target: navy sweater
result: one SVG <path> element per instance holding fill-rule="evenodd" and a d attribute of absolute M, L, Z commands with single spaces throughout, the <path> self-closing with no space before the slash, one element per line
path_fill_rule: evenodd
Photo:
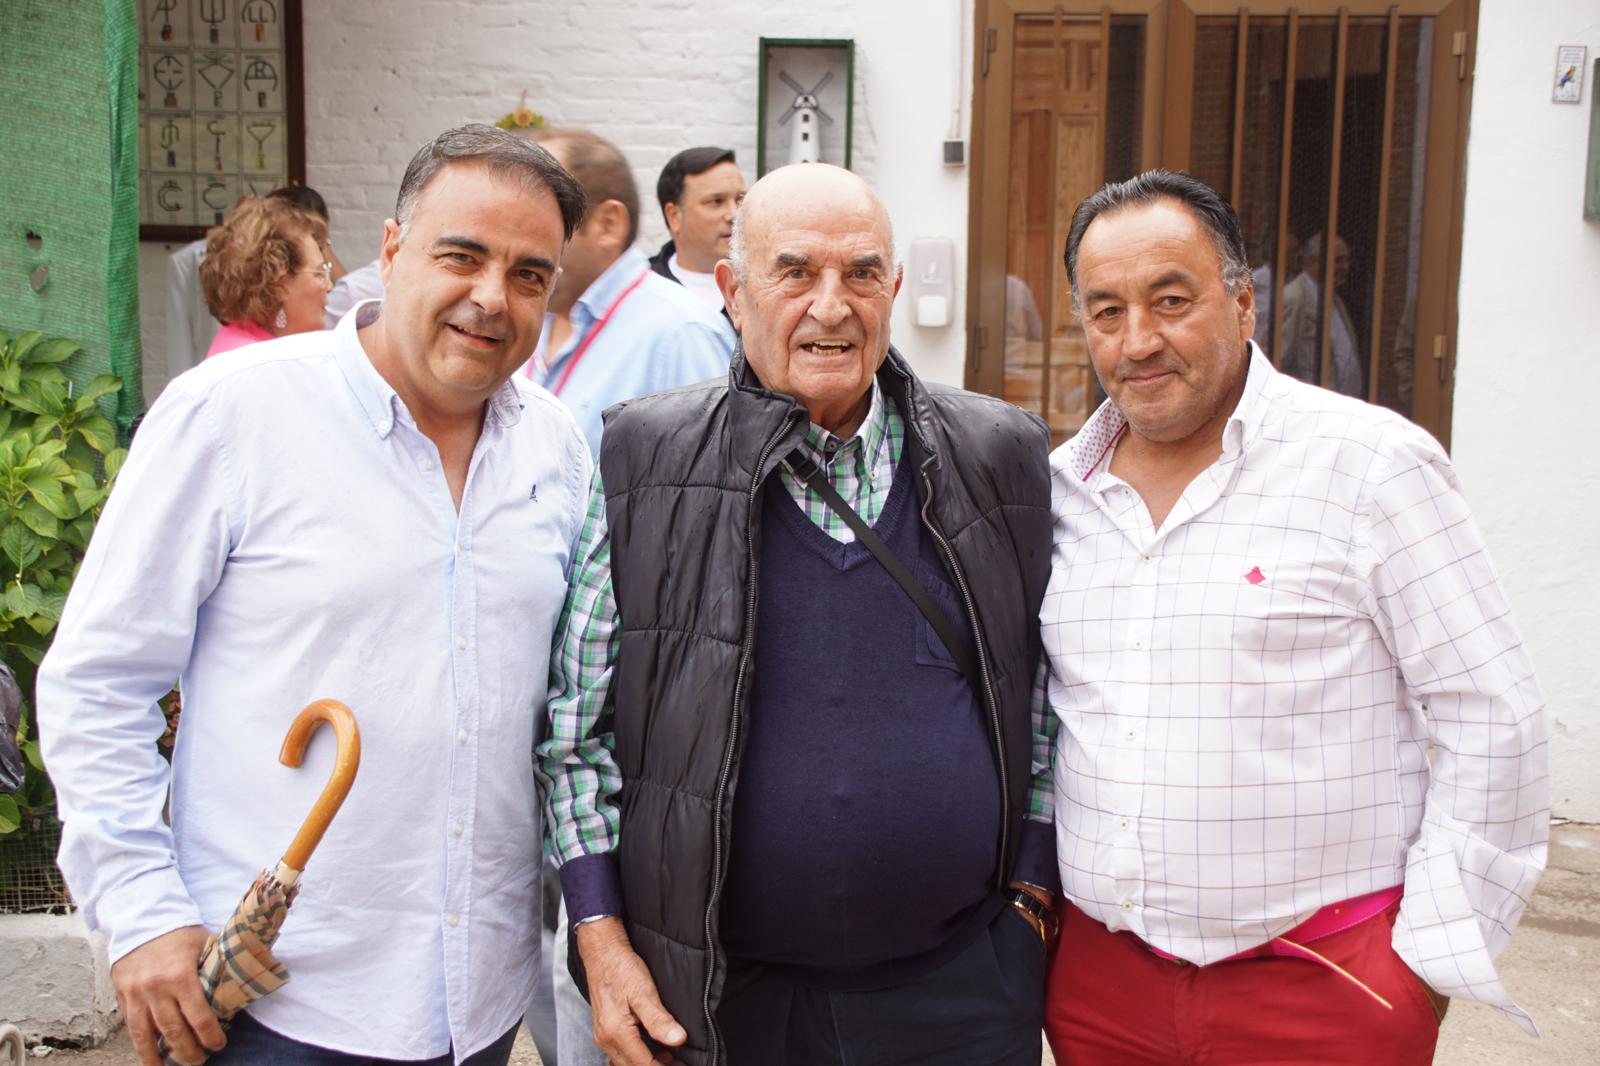
<path fill-rule="evenodd" d="M 958 666 L 914 603 L 861 543 L 840 544 L 810 522 L 774 476 L 765 487 L 752 693 L 734 801 L 721 933 L 730 958 L 797 969 L 844 986 L 889 981 L 960 948 L 997 911 L 991 882 L 1000 834 L 1000 788 L 984 716 Z M 914 471 L 903 461 L 875 530 L 914 573 L 970 642 L 966 613 L 922 522 Z"/>

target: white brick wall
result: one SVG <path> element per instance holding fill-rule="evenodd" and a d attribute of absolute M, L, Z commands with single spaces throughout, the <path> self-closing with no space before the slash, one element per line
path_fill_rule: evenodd
<path fill-rule="evenodd" d="M 876 184 L 892 215 L 901 254 L 913 236 L 944 236 L 956 241 L 956 323 L 938 330 L 913 327 L 902 299 L 892 327 L 897 345 L 932 379 L 960 382 L 964 345 L 962 280 L 967 226 L 965 169 L 945 170 L 940 154 L 959 68 L 955 60 L 958 18 L 971 19 L 969 0 L 810 0 L 806 4 L 740 3 L 729 0 L 595 0 L 583 5 L 535 0 L 344 0 L 304 5 L 308 180 L 330 203 L 333 244 L 347 267 L 356 267 L 374 257 L 404 166 L 419 145 L 445 128 L 468 121 L 492 122 L 515 107 L 525 90 L 529 106 L 558 124 L 585 126 L 616 142 L 633 163 L 641 196 L 641 246 L 652 252 L 667 236 L 653 197 L 658 169 L 676 150 L 701 143 L 734 147 L 749 181 L 755 178 L 758 37 L 854 37 L 857 41 L 853 169 Z M 140 258 L 147 399 L 165 382 L 161 245 L 145 245 Z"/>

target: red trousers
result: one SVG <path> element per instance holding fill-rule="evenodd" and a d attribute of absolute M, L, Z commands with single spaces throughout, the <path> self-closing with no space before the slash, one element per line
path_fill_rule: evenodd
<path fill-rule="evenodd" d="M 1389 939 L 1399 904 L 1360 924 L 1309 944 L 1314 951 L 1339 965 L 1392 1005 L 1388 1010 L 1324 965 L 1294 957 L 1252 957 L 1200 967 L 1159 958 L 1130 932 L 1113 933 L 1069 903 L 1064 903 L 1061 934 L 1052 959 L 1046 989 L 1045 1032 L 1058 1066 L 1131 1066 L 1135 1065 L 1240 1066 L 1247 1064 L 1348 1064 L 1398 1066 L 1432 1063 L 1439 1025 L 1421 982 L 1394 952 Z"/>

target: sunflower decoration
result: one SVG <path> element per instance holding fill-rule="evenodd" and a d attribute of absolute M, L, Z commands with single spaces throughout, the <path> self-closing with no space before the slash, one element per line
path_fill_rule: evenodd
<path fill-rule="evenodd" d="M 518 108 L 507 114 L 498 120 L 495 125 L 500 128 L 514 131 L 539 128 L 546 126 L 546 119 L 541 115 L 527 107 L 526 92 L 524 92 Z"/>

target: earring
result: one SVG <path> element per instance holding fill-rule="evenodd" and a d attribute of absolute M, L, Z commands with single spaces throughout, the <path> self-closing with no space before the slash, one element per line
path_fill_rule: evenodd
<path fill-rule="evenodd" d="M 287 328 L 288 322 L 285 309 L 281 304 L 274 319 L 274 327 L 281 330 Z"/>

